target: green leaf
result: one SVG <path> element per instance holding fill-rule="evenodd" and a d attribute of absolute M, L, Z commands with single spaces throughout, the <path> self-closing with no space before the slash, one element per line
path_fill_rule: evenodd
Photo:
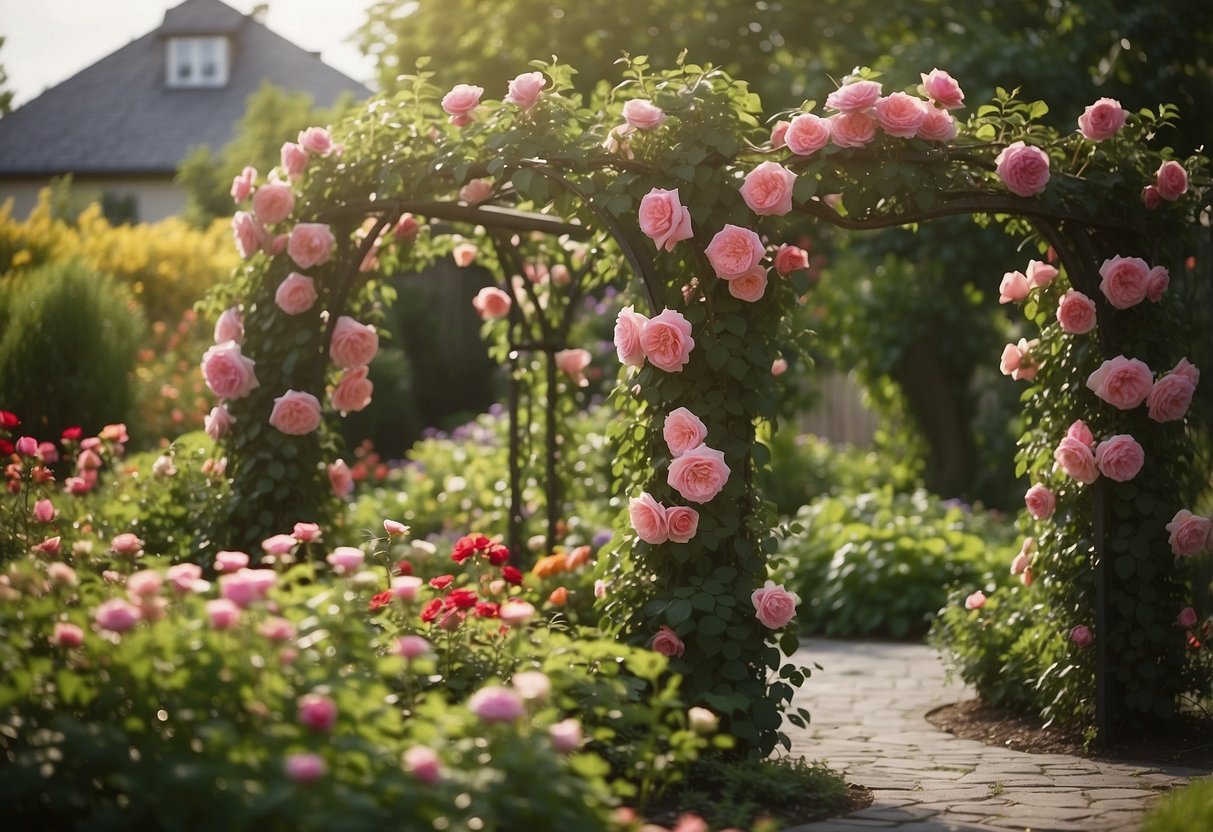
<path fill-rule="evenodd" d="M 692 606 L 690 602 L 682 599 L 678 599 L 671 602 L 667 608 L 665 615 L 667 623 L 673 628 L 689 619 L 692 613 Z"/>

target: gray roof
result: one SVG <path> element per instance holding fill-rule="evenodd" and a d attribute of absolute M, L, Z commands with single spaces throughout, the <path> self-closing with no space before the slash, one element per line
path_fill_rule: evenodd
<path fill-rule="evenodd" d="M 166 26 L 142 36 L 0 119 L 0 176 L 76 174 L 111 175 L 147 175 L 173 173 L 192 147 L 205 144 L 217 150 L 230 140 L 246 106 L 246 99 L 268 81 L 289 91 L 309 93 L 317 106 L 331 106 L 344 91 L 361 100 L 371 94 L 369 89 L 322 62 L 318 56 L 299 47 L 218 0 L 188 0 L 165 13 Z M 166 37 L 171 34 L 231 34 L 231 61 L 228 86 L 216 89 L 174 88 L 166 87 Z"/>

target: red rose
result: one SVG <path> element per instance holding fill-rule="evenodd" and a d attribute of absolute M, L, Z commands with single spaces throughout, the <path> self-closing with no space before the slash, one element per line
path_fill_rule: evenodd
<path fill-rule="evenodd" d="M 491 565 L 498 566 L 505 564 L 509 559 L 510 555 L 509 548 L 502 544 L 495 544 L 488 550 L 488 557 Z"/>
<path fill-rule="evenodd" d="M 456 589 L 449 593 L 445 600 L 445 607 L 448 609 L 454 608 L 461 609 L 469 609 L 475 607 L 478 599 L 476 592 L 470 589 Z"/>
<path fill-rule="evenodd" d="M 443 600 L 435 598 L 426 604 L 420 613 L 420 617 L 423 622 L 430 623 L 434 621 L 443 608 Z"/>
<path fill-rule="evenodd" d="M 449 574 L 435 577 L 429 581 L 429 585 L 434 588 L 440 590 L 446 589 L 452 583 L 454 576 Z"/>
<path fill-rule="evenodd" d="M 511 565 L 507 565 L 502 568 L 502 577 L 508 582 L 515 585 L 522 585 L 523 575 L 519 569 Z"/>
<path fill-rule="evenodd" d="M 475 604 L 475 611 L 476 615 L 482 618 L 499 618 L 499 604 L 492 602 L 479 602 Z"/>
<path fill-rule="evenodd" d="M 18 417 L 12 412 L 0 410 L 0 428 L 9 429 L 19 426 L 21 423 Z"/>
<path fill-rule="evenodd" d="M 375 595 L 370 599 L 369 606 L 370 610 L 375 611 L 389 604 L 393 597 L 392 591 L 388 590 Z"/>

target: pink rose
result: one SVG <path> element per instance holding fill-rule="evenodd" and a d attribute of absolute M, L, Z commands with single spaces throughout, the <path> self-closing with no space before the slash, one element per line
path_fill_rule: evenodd
<path fill-rule="evenodd" d="M 1045 520 L 1052 516 L 1055 510 L 1056 498 L 1054 494 L 1047 486 L 1038 483 L 1033 485 L 1025 494 L 1025 504 L 1032 517 L 1038 520 Z"/>
<path fill-rule="evenodd" d="M 393 229 L 393 236 L 398 240 L 404 242 L 413 242 L 416 238 L 420 230 L 420 224 L 416 218 L 410 213 L 403 213 L 399 219 Z"/>
<path fill-rule="evenodd" d="M 1176 200 L 1188 190 L 1188 176 L 1186 170 L 1178 162 L 1171 160 L 1163 163 L 1157 171 L 1155 186 L 1159 197 L 1165 200 L 1172 201 Z"/>
<path fill-rule="evenodd" d="M 243 259 L 248 259 L 261 249 L 266 242 L 268 236 L 264 229 L 256 221 L 251 213 L 243 211 L 238 211 L 233 215 L 231 227 L 238 254 Z"/>
<path fill-rule="evenodd" d="M 1094 641 L 1094 637 L 1089 628 L 1084 625 L 1077 625 L 1070 630 L 1069 639 L 1080 649 L 1086 649 L 1093 645 Z"/>
<path fill-rule="evenodd" d="M 410 526 L 404 524 L 392 519 L 384 519 L 383 524 L 386 533 L 390 536 L 399 536 L 408 534 L 410 530 Z"/>
<path fill-rule="evenodd" d="M 369 371 L 368 367 L 363 366 L 351 369 L 345 372 L 330 394 L 330 401 L 334 409 L 342 413 L 357 412 L 362 410 L 371 402 L 373 391 L 373 383 L 367 378 Z"/>
<path fill-rule="evenodd" d="M 782 357 L 780 357 L 773 360 L 771 370 L 772 375 L 776 377 L 783 375 L 787 370 L 789 365 L 786 359 Z"/>
<path fill-rule="evenodd" d="M 452 250 L 452 257 L 457 266 L 461 268 L 465 268 L 473 264 L 478 253 L 478 249 L 474 244 L 466 242 L 456 244 Z"/>
<path fill-rule="evenodd" d="M 888 135 L 905 138 L 914 138 L 927 115 L 928 106 L 923 100 L 903 92 L 896 92 L 877 100 L 874 106 L 875 116 L 881 127 Z"/>
<path fill-rule="evenodd" d="M 876 131 L 876 122 L 867 114 L 859 112 L 841 112 L 828 117 L 830 139 L 834 145 L 841 148 L 856 147 L 864 147 L 875 139 Z"/>
<path fill-rule="evenodd" d="M 691 335 L 692 326 L 677 310 L 664 309 L 661 313 L 645 322 L 640 333 L 639 341 L 646 357 L 653 365 L 666 372 L 679 372 L 688 361 L 695 342 Z"/>
<path fill-rule="evenodd" d="M 423 582 L 421 578 L 411 575 L 399 575 L 392 578 L 390 590 L 394 598 L 407 602 L 413 602 L 418 599 Z"/>
<path fill-rule="evenodd" d="M 248 196 L 252 189 L 257 176 L 257 170 L 250 166 L 246 166 L 238 176 L 234 177 L 230 191 L 231 197 L 235 203 L 243 202 Z"/>
<path fill-rule="evenodd" d="M 437 753 L 432 749 L 426 746 L 412 746 L 403 754 L 403 770 L 417 781 L 426 785 L 433 785 L 441 779 L 441 762 Z"/>
<path fill-rule="evenodd" d="M 966 597 L 964 605 L 967 610 L 974 610 L 979 609 L 985 605 L 987 598 L 982 590 L 977 590 Z"/>
<path fill-rule="evenodd" d="M 782 244 L 775 255 L 774 264 L 776 271 L 781 277 L 786 277 L 794 271 L 809 268 L 808 252 L 804 249 L 794 245 Z"/>
<path fill-rule="evenodd" d="M 453 125 L 459 127 L 465 126 L 471 122 L 471 115 L 479 105 L 481 96 L 484 91 L 482 87 L 465 84 L 457 84 L 441 98 L 441 107 L 449 116 L 448 121 Z"/>
<path fill-rule="evenodd" d="M 497 287 L 483 287 L 473 299 L 472 304 L 481 318 L 486 320 L 506 317 L 509 313 L 512 303 L 509 294 Z"/>
<path fill-rule="evenodd" d="M 128 593 L 136 602 L 139 597 L 156 595 L 162 586 L 163 578 L 158 571 L 152 569 L 138 570 L 127 578 L 127 587 Z"/>
<path fill-rule="evenodd" d="M 410 661 L 415 660 L 427 654 L 430 650 L 431 645 L 425 638 L 415 635 L 407 635 L 398 639 L 393 650 L 394 653 Z"/>
<path fill-rule="evenodd" d="M 1093 449 L 1096 443 L 1093 435 L 1089 428 L 1083 420 L 1076 420 L 1067 430 L 1067 437 L 1077 440 L 1088 447 Z"/>
<path fill-rule="evenodd" d="M 553 749 L 560 753 L 565 754 L 573 752 L 582 744 L 582 732 L 580 724 L 576 719 L 569 718 L 549 726 L 549 735 Z"/>
<path fill-rule="evenodd" d="M 927 74 L 921 74 L 924 92 L 937 106 L 947 110 L 963 108 L 964 104 L 964 94 L 958 83 L 948 72 L 936 68 Z"/>
<path fill-rule="evenodd" d="M 768 280 L 768 270 L 760 266 L 756 266 L 742 274 L 728 281 L 728 288 L 731 296 L 740 300 L 753 303 L 761 299 L 765 293 Z"/>
<path fill-rule="evenodd" d="M 36 501 L 33 508 L 33 516 L 36 521 L 40 523 L 47 524 L 51 522 L 55 519 L 57 512 L 50 499 L 43 498 Z"/>
<path fill-rule="evenodd" d="M 782 585 L 776 585 L 772 580 L 767 580 L 762 588 L 756 589 L 751 596 L 758 620 L 769 629 L 780 629 L 789 623 L 795 615 L 796 604 L 801 600 L 796 593 L 787 591 Z"/>
<path fill-rule="evenodd" d="M 1039 368 L 1031 354 L 1031 349 L 1036 345 L 1037 341 L 1029 342 L 1025 339 L 1020 339 L 1017 345 L 1008 344 L 1004 349 L 1000 363 L 1000 371 L 1005 375 L 1010 375 L 1013 380 L 1033 380 Z"/>
<path fill-rule="evenodd" d="M 142 616 L 140 609 L 121 598 L 113 598 L 100 604 L 94 611 L 94 619 L 100 628 L 119 633 L 129 631 L 141 620 Z"/>
<path fill-rule="evenodd" d="M 321 733 L 330 731 L 336 723 L 338 715 L 337 705 L 333 699 L 325 695 L 317 693 L 309 693 L 299 698 L 297 702 L 297 717 L 299 722 L 312 731 Z"/>
<path fill-rule="evenodd" d="M 525 111 L 529 111 L 537 102 L 542 90 L 547 86 L 547 81 L 542 72 L 535 71 L 520 74 L 508 83 L 508 92 L 503 100 L 507 103 L 515 104 Z"/>
<path fill-rule="evenodd" d="M 459 191 L 458 198 L 469 205 L 474 205 L 485 201 L 491 196 L 493 188 L 492 184 L 486 179 L 473 179 L 464 185 Z"/>
<path fill-rule="evenodd" d="M 641 199 L 638 213 L 639 225 L 642 232 L 651 238 L 659 249 L 671 251 L 677 242 L 691 238 L 693 234 L 689 209 L 681 205 L 678 189 L 668 190 L 654 188 Z"/>
<path fill-rule="evenodd" d="M 525 709 L 523 701 L 519 694 L 511 688 L 496 686 L 488 686 L 476 691 L 467 701 L 468 709 L 484 722 L 511 722 L 523 716 Z"/>
<path fill-rule="evenodd" d="M 862 113 L 871 109 L 880 97 L 882 93 L 882 85 L 878 82 L 867 80 L 858 80 L 844 85 L 829 94 L 825 103 L 825 107 L 844 113 Z"/>
<path fill-rule="evenodd" d="M 275 293 L 275 304 L 287 315 L 298 315 L 312 308 L 318 298 L 313 278 L 301 274 L 297 272 L 291 272 L 279 285 Z"/>
<path fill-rule="evenodd" d="M 280 156 L 281 165 L 288 178 L 292 181 L 298 179 L 306 168 L 308 157 L 307 151 L 296 143 L 288 142 L 281 145 Z"/>
<path fill-rule="evenodd" d="M 1144 463 L 1144 449 L 1131 435 L 1119 434 L 1108 438 L 1098 444 L 1094 453 L 1097 467 L 1103 475 L 1118 482 L 1126 482 L 1134 478 L 1140 471 Z"/>
<path fill-rule="evenodd" d="M 61 561 L 53 561 L 47 565 L 47 577 L 55 584 L 71 587 L 77 586 L 79 582 L 76 571 L 69 565 Z M 140 576 L 147 572 L 155 576 L 157 589 L 159 584 L 159 574 L 150 570 L 145 570 L 137 572 L 128 579 L 128 588 L 138 575 Z M 131 591 L 136 597 L 141 593 L 135 593 L 132 587 Z M 143 583 L 146 587 L 146 577 Z M 153 589 L 152 594 L 157 590 Z"/>
<path fill-rule="evenodd" d="M 322 533 L 318 524 L 310 522 L 295 522 L 290 536 L 295 540 L 304 543 L 321 540 Z"/>
<path fill-rule="evenodd" d="M 1194 626 L 1198 619 L 1197 613 L 1192 607 L 1184 607 L 1178 614 L 1175 620 L 1175 624 L 1186 629 Z"/>
<path fill-rule="evenodd" d="M 1011 576 L 1020 576 L 1030 569 L 1032 554 L 1035 550 L 1036 546 L 1034 538 L 1027 538 L 1021 548 L 1021 550 L 1013 559 L 1010 569 Z"/>
<path fill-rule="evenodd" d="M 785 141 L 788 148 L 797 155 L 810 155 L 825 147 L 830 140 L 831 130 L 831 123 L 826 119 L 811 113 L 802 113 L 792 119 L 785 134 Z"/>
<path fill-rule="evenodd" d="M 1050 177 L 1049 156 L 1042 149 L 1026 145 L 1020 140 L 1006 147 L 996 158 L 996 173 L 1007 188 L 1017 195 L 1027 197 L 1043 192 Z"/>
<path fill-rule="evenodd" d="M 216 344 L 221 344 L 227 341 L 233 341 L 238 344 L 243 342 L 244 330 L 241 313 L 237 307 L 230 307 L 223 312 L 217 320 L 214 332 L 214 340 Z"/>
<path fill-rule="evenodd" d="M 591 362 L 591 356 L 589 352 L 582 348 L 559 350 L 552 355 L 557 369 L 566 374 L 577 387 L 588 387 L 588 381 L 583 373 Z"/>
<path fill-rule="evenodd" d="M 349 316 L 341 316 L 334 327 L 329 350 L 330 357 L 336 366 L 343 369 L 349 369 L 359 366 L 369 365 L 377 353 L 379 345 L 379 338 L 374 326 L 361 324 Z"/>
<path fill-rule="evenodd" d="M 629 502 L 629 515 L 631 524 L 637 535 L 644 542 L 655 545 L 665 543 L 669 538 L 665 507 L 646 492 L 638 498 L 632 498 Z"/>
<path fill-rule="evenodd" d="M 295 208 L 295 198 L 289 186 L 283 183 L 271 182 L 263 185 L 257 189 L 253 196 L 253 210 L 257 219 L 265 225 L 273 225 L 287 218 Z"/>
<path fill-rule="evenodd" d="M 283 771 L 290 780 L 299 784 L 307 784 L 320 779 L 327 773 L 327 765 L 324 758 L 319 754 L 306 752 L 289 754 L 283 761 Z"/>
<path fill-rule="evenodd" d="M 1021 301 L 1027 298 L 1030 288 L 1026 276 L 1018 271 L 1013 271 L 1004 274 L 999 289 L 1000 293 L 999 302 L 1002 304 Z"/>
<path fill-rule="evenodd" d="M 39 445 L 38 440 L 34 437 L 26 435 L 19 438 L 13 447 L 17 454 L 29 457 L 35 457 L 38 453 L 38 449 Z"/>
<path fill-rule="evenodd" d="M 746 176 L 740 192 L 746 204 L 755 214 L 763 215 L 784 216 L 792 210 L 793 191 L 796 174 L 776 162 L 768 161 L 760 164 Z"/>
<path fill-rule="evenodd" d="M 53 556 L 58 555 L 62 544 L 61 536 L 54 536 L 45 539 L 32 548 L 42 554 Z"/>
<path fill-rule="evenodd" d="M 1128 114 L 1115 99 L 1105 98 L 1099 99 L 1093 104 L 1087 106 L 1082 115 L 1078 119 L 1079 130 L 1083 137 L 1093 142 L 1098 142 L 1113 137 L 1124 125 Z"/>
<path fill-rule="evenodd" d="M 1095 481 L 1099 474 L 1096 465 L 1094 454 L 1090 446 L 1068 435 L 1059 444 L 1054 453 L 1055 464 L 1066 474 L 1080 483 L 1089 484 Z"/>
<path fill-rule="evenodd" d="M 664 112 L 647 100 L 641 99 L 631 99 L 624 104 L 622 114 L 629 127 L 641 130 L 651 130 L 660 125 L 666 117 Z"/>
<path fill-rule="evenodd" d="M 1062 330 L 1071 334 L 1083 334 L 1093 329 L 1096 323 L 1096 308 L 1094 302 L 1084 294 L 1075 290 L 1068 290 L 1060 299 L 1056 315 Z"/>
<path fill-rule="evenodd" d="M 670 506 L 665 513 L 665 521 L 669 535 L 669 540 L 674 543 L 687 543 L 696 536 L 699 518 L 699 514 L 695 509 L 685 506 Z"/>
<path fill-rule="evenodd" d="M 773 125 L 770 140 L 771 147 L 775 149 L 786 146 L 786 134 L 790 125 L 788 121 L 779 120 Z"/>
<path fill-rule="evenodd" d="M 1146 296 L 1150 301 L 1156 303 L 1159 301 L 1169 285 L 1169 272 L 1164 266 L 1155 266 L 1149 272 L 1147 281 Z"/>
<path fill-rule="evenodd" d="M 952 115 L 946 110 L 931 106 L 927 106 L 924 118 L 917 131 L 917 137 L 927 141 L 942 142 L 950 141 L 955 138 L 958 133 L 958 126 Z"/>
<path fill-rule="evenodd" d="M 1141 198 L 1143 203 L 1148 210 L 1152 210 L 1158 207 L 1161 202 L 1161 196 L 1158 189 L 1153 183 L 1144 187 L 1141 193 Z"/>
<path fill-rule="evenodd" d="M 1199 369 L 1193 365 L 1185 357 L 1180 359 L 1170 373 L 1183 376 L 1189 380 L 1194 387 L 1199 384 L 1200 373 Z"/>
<path fill-rule="evenodd" d="M 1053 266 L 1043 262 L 1034 260 L 1030 260 L 1027 268 L 1025 271 L 1025 276 L 1029 287 L 1033 289 L 1046 287 L 1057 277 L 1059 273 L 1058 269 Z"/>
<path fill-rule="evenodd" d="M 289 390 L 281 396 L 276 397 L 269 419 L 269 424 L 283 433 L 294 435 L 303 435 L 313 432 L 319 427 L 321 415 L 319 402 L 313 394 L 299 391 Z"/>
<path fill-rule="evenodd" d="M 1128 359 L 1121 355 L 1106 361 L 1087 378 L 1086 386 L 1094 392 L 1097 397 L 1119 409 L 1125 410 L 1134 409 L 1146 400 L 1152 388 L 1153 377 L 1148 365 L 1137 359 Z"/>
<path fill-rule="evenodd" d="M 645 351 L 640 338 L 643 329 L 648 321 L 647 317 L 634 311 L 634 307 L 629 305 L 620 309 L 614 329 L 614 342 L 619 361 L 626 366 L 642 366 L 645 359 Z"/>
<path fill-rule="evenodd" d="M 671 462 L 667 477 L 668 484 L 678 492 L 683 499 L 697 503 L 706 503 L 716 497 L 724 487 L 730 475 L 730 470 L 724 460 L 723 452 L 710 448 L 705 445 L 701 445 L 682 454 Z"/>
<path fill-rule="evenodd" d="M 328 465 L 326 469 L 332 493 L 340 499 L 345 499 L 351 494 L 354 488 L 354 483 L 350 469 L 344 460 L 339 460 Z"/>
<path fill-rule="evenodd" d="M 201 579 L 202 571 L 199 565 L 191 563 L 182 563 L 169 567 L 164 575 L 177 593 L 186 593 L 194 590 L 196 585 Z"/>
<path fill-rule="evenodd" d="M 207 614 L 210 619 L 212 629 L 219 631 L 234 629 L 239 622 L 241 615 L 241 608 L 226 598 L 207 600 L 205 607 Z"/>
<path fill-rule="evenodd" d="M 1169 535 L 1169 544 L 1177 557 L 1186 557 L 1201 552 L 1213 542 L 1213 519 L 1196 515 L 1185 509 L 1180 509 L 1165 527 Z"/>
<path fill-rule="evenodd" d="M 316 265 L 321 265 L 329 261 L 336 241 L 328 225 L 320 223 L 299 223 L 291 230 L 287 245 L 287 252 L 300 269 L 306 269 Z"/>
<path fill-rule="evenodd" d="M 704 443 L 707 437 L 707 429 L 702 420 L 685 407 L 680 407 L 668 413 L 663 426 L 663 435 L 672 457 L 676 458 Z"/>
<path fill-rule="evenodd" d="M 84 632 L 82 628 L 70 622 L 56 621 L 49 640 L 52 645 L 60 647 L 77 647 L 84 643 Z"/>
<path fill-rule="evenodd" d="M 217 405 L 204 418 L 204 430 L 213 441 L 218 441 L 225 436 L 231 425 L 235 420 L 225 405 Z"/>
<path fill-rule="evenodd" d="M 202 373 L 207 386 L 218 397 L 228 399 L 236 399 L 241 398 L 260 386 L 255 374 L 255 361 L 242 355 L 239 345 L 232 340 L 210 347 L 204 354 L 201 364 Z"/>
<path fill-rule="evenodd" d="M 651 642 L 651 648 L 656 652 L 667 657 L 678 657 L 683 655 L 685 646 L 675 631 L 668 626 L 662 625 Z"/>
<path fill-rule="evenodd" d="M 1149 418 L 1159 422 L 1174 421 L 1184 418 L 1190 406 L 1196 386 L 1183 375 L 1171 373 L 1155 382 L 1146 400 Z"/>
<path fill-rule="evenodd" d="M 1100 289 L 1114 307 L 1122 310 L 1140 303 L 1146 296 L 1149 283 L 1150 268 L 1146 262 L 1140 258 L 1115 256 L 1102 264 L 1099 271 L 1101 278 Z"/>
<path fill-rule="evenodd" d="M 236 551 L 228 551 L 224 550 L 217 553 L 215 557 L 215 567 L 217 571 L 224 572 L 235 572 L 245 567 L 247 567 L 250 561 L 250 557 L 247 553 Z"/>
<path fill-rule="evenodd" d="M 536 610 L 534 606 L 528 602 L 518 599 L 510 599 L 502 604 L 499 610 L 499 616 L 503 624 L 510 627 L 518 627 L 528 622 L 534 617 Z"/>
<path fill-rule="evenodd" d="M 335 147 L 332 141 L 329 129 L 317 126 L 313 126 L 301 131 L 298 135 L 297 141 L 300 147 L 308 153 L 320 156 L 326 156 L 333 152 Z"/>
<path fill-rule="evenodd" d="M 365 560 L 365 554 L 359 549 L 355 547 L 343 546 L 337 548 L 326 556 L 326 560 L 338 574 L 351 574 L 361 568 Z"/>
<path fill-rule="evenodd" d="M 718 277 L 726 280 L 741 276 L 759 264 L 765 253 L 765 249 L 757 233 L 752 230 L 727 223 L 723 229 L 716 233 L 706 249 L 705 253 Z"/>

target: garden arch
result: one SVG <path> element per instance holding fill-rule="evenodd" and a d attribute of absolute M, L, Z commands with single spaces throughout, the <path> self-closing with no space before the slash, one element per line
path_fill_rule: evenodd
<path fill-rule="evenodd" d="M 638 281 L 648 315 L 627 307 L 615 324 L 621 381 L 612 395 L 618 495 L 629 500 L 601 576 L 611 584 L 602 611 L 623 638 L 656 644 L 684 677 L 685 696 L 722 714 L 743 746 L 769 752 L 780 740 L 781 714 L 807 673 L 784 660 L 796 647 L 791 597 L 765 580 L 780 530 L 754 483 L 767 451 L 755 441 L 755 423 L 775 418 L 772 362 L 797 342 L 784 314 L 808 286 L 795 249 L 771 245 L 792 221 L 811 219 L 855 230 L 907 225 L 957 213 L 991 216 L 1058 256 L 1066 281 L 1042 268 L 1004 288 L 1042 335 L 1003 356 L 1009 373 L 1036 381 L 1017 467 L 1048 489 L 1056 505 L 1028 525 L 1037 542 L 1032 564 L 1056 638 L 1036 646 L 1054 656 L 1058 715 L 1096 717 L 1102 733 L 1168 716 L 1184 684 L 1183 649 L 1169 618 L 1183 599 L 1167 523 L 1193 497 L 1196 481 L 1184 418 L 1197 378 L 1166 336 L 1183 323 L 1183 282 L 1166 289 L 1166 269 L 1182 263 L 1183 235 L 1203 205 L 1204 187 L 1188 187 L 1187 168 L 1143 145 L 1175 113 L 1128 113 L 1104 99 L 1083 115 L 1081 131 L 1062 136 L 1036 123 L 1044 108 L 1003 93 L 959 128 L 951 113 L 964 97 L 947 73 L 923 75 L 919 95 L 886 91 L 863 74 L 848 78 L 820 109 L 811 102 L 783 114 L 770 138 L 758 119 L 758 97 L 720 71 L 688 64 L 655 74 L 638 57 L 606 99 L 587 105 L 572 91 L 568 67 L 538 62 L 497 102 L 483 102 L 480 88 L 435 89 L 422 71 L 396 97 L 377 99 L 331 131 L 314 127 L 283 147 L 282 167 L 262 185 L 248 169 L 235 181 L 233 196 L 253 201 L 232 223 L 246 263 L 218 294 L 229 327 L 242 326 L 243 344 L 225 341 L 209 351 L 203 369 L 225 403 L 233 492 L 231 527 L 258 541 L 324 502 L 329 485 L 316 472 L 335 457 L 331 437 L 318 427 L 326 385 L 335 408 L 353 409 L 369 395 L 364 367 L 375 351 L 374 308 L 393 299 L 370 267 L 374 258 L 387 270 L 493 247 L 503 288 L 482 309 L 496 352 L 523 378 L 526 349 L 548 356 L 531 391 L 555 391 L 575 299 L 609 284 L 623 259 Z M 548 408 L 548 486 L 555 484 L 555 408 Z M 433 219 L 470 225 L 466 240 L 436 234 Z M 1142 407 L 1148 391 L 1171 387 L 1169 410 Z M 512 543 L 521 511 L 516 461 L 512 466 Z M 1056 322 L 1064 282 L 1081 308 Z M 546 282 L 524 279 L 529 260 L 548 266 Z M 1070 634 L 1075 626 L 1094 631 L 1095 651 Z M 549 542 L 553 539 L 559 499 L 548 498 Z"/>

